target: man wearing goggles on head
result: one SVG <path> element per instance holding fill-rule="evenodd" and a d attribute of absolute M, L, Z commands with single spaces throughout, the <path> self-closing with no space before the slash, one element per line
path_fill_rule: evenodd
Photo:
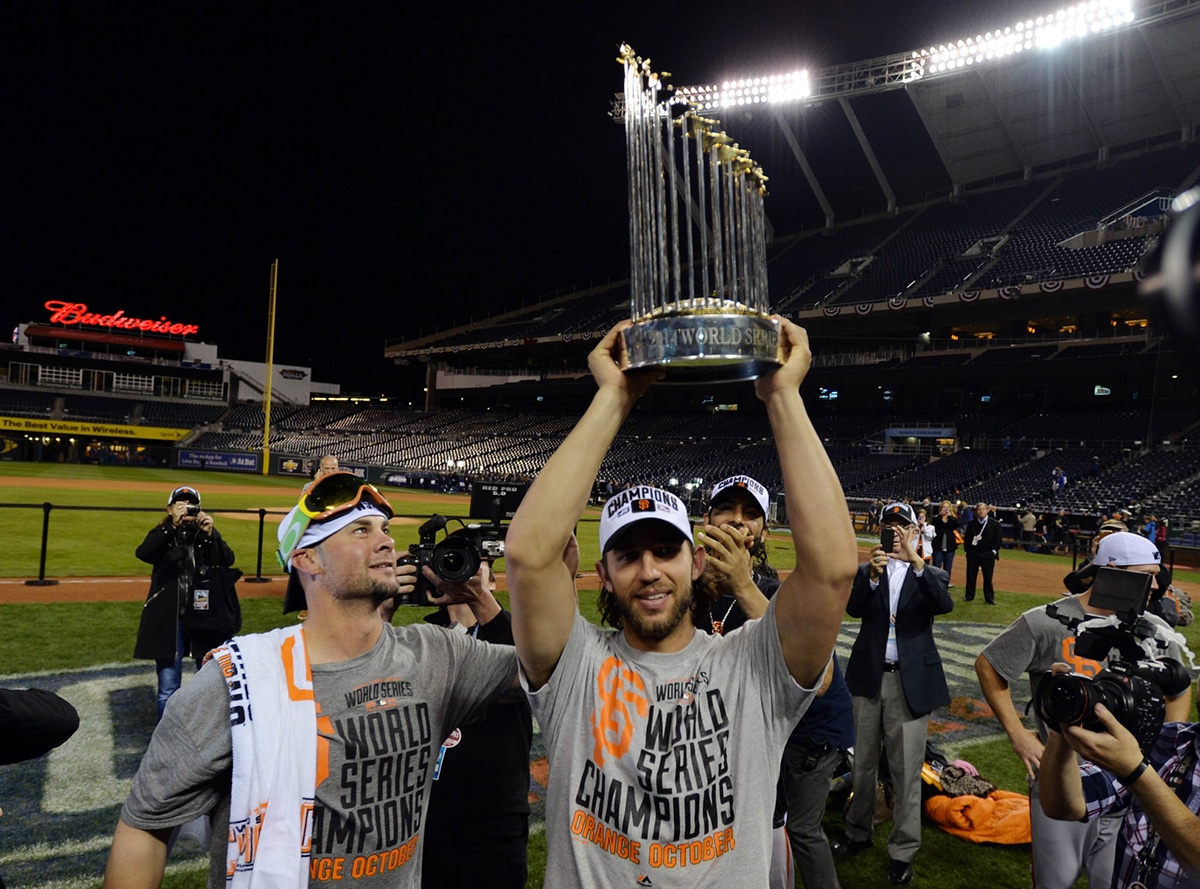
<path fill-rule="evenodd" d="M 379 607 L 386 599 L 415 589 L 415 566 L 397 566 L 394 542 L 388 533 L 392 509 L 381 493 L 349 472 L 334 472 L 312 483 L 280 525 L 278 554 L 289 575 L 284 611 L 308 610 L 301 625 L 232 639 L 179 695 L 152 737 L 117 826 L 105 880 L 109 889 L 157 886 L 162 876 L 170 828 L 210 812 L 214 822 L 208 886 L 419 887 L 425 803 L 439 746 L 453 727 L 474 720 L 513 683 L 516 665 L 514 651 L 433 626 L 393 627 L 379 619 Z M 453 602 L 458 588 L 442 590 Z"/>

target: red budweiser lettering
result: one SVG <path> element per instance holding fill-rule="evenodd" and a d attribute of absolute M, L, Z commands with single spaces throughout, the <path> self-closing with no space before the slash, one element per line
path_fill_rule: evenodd
<path fill-rule="evenodd" d="M 128 330 L 136 330 L 184 336 L 195 334 L 199 330 L 198 326 L 173 322 L 163 315 L 157 320 L 127 317 L 121 309 L 109 314 L 90 313 L 86 304 L 52 300 L 43 305 L 51 312 L 50 321 L 54 323 L 87 325 Z"/>

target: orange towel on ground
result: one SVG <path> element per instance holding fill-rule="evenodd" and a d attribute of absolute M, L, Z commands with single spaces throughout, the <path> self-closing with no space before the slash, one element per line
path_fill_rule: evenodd
<path fill-rule="evenodd" d="M 997 789 L 985 798 L 967 795 L 952 797 L 940 794 L 930 797 L 925 803 L 925 813 L 931 820 L 948 833 L 976 843 L 1021 844 L 1031 842 L 1030 801 L 1027 795 Z"/>

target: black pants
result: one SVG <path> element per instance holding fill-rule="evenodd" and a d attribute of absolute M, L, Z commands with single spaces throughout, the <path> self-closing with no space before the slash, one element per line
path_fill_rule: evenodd
<path fill-rule="evenodd" d="M 980 556 L 969 550 L 966 554 L 967 561 L 965 594 L 964 599 L 970 602 L 975 596 L 975 587 L 977 574 L 981 568 L 983 577 L 983 591 L 985 600 L 989 603 L 994 603 L 995 597 L 993 582 L 995 559 L 989 556 Z"/>
<path fill-rule="evenodd" d="M 468 889 L 485 886 L 500 889 L 524 889 L 528 878 L 526 836 L 507 838 L 496 838 L 462 844 L 458 846 L 426 846 L 423 853 L 422 874 L 422 889 Z"/>

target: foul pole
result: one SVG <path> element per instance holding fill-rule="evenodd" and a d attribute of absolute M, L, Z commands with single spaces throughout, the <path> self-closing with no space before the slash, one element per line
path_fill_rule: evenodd
<path fill-rule="evenodd" d="M 271 265 L 269 295 L 266 354 L 266 377 L 264 389 L 264 421 L 262 454 L 263 458 L 262 467 L 262 475 L 269 475 L 269 440 L 272 396 L 274 331 L 278 265 L 278 258 Z"/>

